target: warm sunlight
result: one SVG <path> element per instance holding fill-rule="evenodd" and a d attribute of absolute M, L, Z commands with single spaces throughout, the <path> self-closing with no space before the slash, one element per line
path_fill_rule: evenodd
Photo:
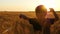
<path fill-rule="evenodd" d="M 56 8 L 57 4 L 56 6 L 56 1 L 54 0 L 44 0 L 46 1 L 43 0 L 39 2 L 41 2 L 41 4 L 45 5 L 45 6 L 49 12 L 49 8 Z"/>
<path fill-rule="evenodd" d="M 49 12 L 49 8 L 54 8 L 55 11 L 60 11 L 60 3 L 59 5 L 60 1 L 60 0 L 0 0 L 0 11 L 35 11 L 35 9 L 37 6 L 42 4 L 45 5 Z"/>

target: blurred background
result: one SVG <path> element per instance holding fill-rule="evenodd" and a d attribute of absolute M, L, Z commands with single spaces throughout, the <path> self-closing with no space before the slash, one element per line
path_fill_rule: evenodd
<path fill-rule="evenodd" d="M 60 11 L 60 3 L 59 5 L 60 1 L 60 0 L 0 0 L 0 11 L 28 11 L 26 12 L 31 11 L 35 11 L 35 7 L 42 4 L 43 5 L 45 5 L 47 9 L 50 8 L 54 8 L 56 12 L 57 11 Z"/>

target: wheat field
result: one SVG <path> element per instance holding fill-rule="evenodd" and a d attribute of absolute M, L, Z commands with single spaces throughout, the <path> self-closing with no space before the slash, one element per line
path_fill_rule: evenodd
<path fill-rule="evenodd" d="M 16 24 L 20 22 L 20 18 L 19 17 L 20 14 L 23 14 L 31 18 L 36 18 L 35 12 L 0 12 L 0 34 L 23 34 L 22 32 L 23 32 L 22 30 L 24 30 L 21 28 L 20 24 L 18 24 L 18 28 Z M 29 32 L 27 29 L 30 28 L 31 26 L 28 26 L 29 24 L 27 26 L 28 26 L 28 28 L 27 27 L 25 31 L 27 31 L 27 32 L 25 32 L 25 34 L 28 34 L 27 32 Z M 60 18 L 60 13 L 59 12 L 57 13 Z M 29 33 L 30 34 L 33 32 Z M 25 23 L 26 26 L 26 23 Z M 33 31 L 32 29 L 31 30 Z M 15 29 L 15 28 L 17 28 Z M 18 29 L 16 30 L 16 29 Z M 21 29 L 19 30 L 19 29 Z M 18 30 L 18 32 L 17 31 Z M 23 25 L 22 26 L 23 26 Z M 22 32 L 21 31 L 22 31 Z"/>

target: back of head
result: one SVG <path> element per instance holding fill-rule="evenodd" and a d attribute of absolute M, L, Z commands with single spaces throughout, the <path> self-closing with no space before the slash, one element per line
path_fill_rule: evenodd
<path fill-rule="evenodd" d="M 45 11 L 46 9 L 44 5 L 40 5 L 36 7 L 35 12 L 38 13 L 42 11 Z"/>
<path fill-rule="evenodd" d="M 47 10 L 44 5 L 40 5 L 38 6 L 37 6 L 35 10 L 37 18 L 41 18 L 46 16 L 47 12 Z"/>
<path fill-rule="evenodd" d="M 37 6 L 35 10 L 37 18 L 41 25 L 42 25 L 42 23 L 45 19 L 46 13 L 47 15 L 47 10 L 44 5 L 41 5 Z"/>

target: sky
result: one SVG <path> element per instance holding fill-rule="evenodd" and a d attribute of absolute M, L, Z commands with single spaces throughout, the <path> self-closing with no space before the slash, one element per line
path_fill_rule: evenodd
<path fill-rule="evenodd" d="M 0 0 L 0 11 L 35 11 L 35 8 L 39 5 L 44 5 L 48 8 L 54 8 L 55 11 L 60 11 L 60 6 L 59 8 L 60 4 L 60 0 Z"/>

